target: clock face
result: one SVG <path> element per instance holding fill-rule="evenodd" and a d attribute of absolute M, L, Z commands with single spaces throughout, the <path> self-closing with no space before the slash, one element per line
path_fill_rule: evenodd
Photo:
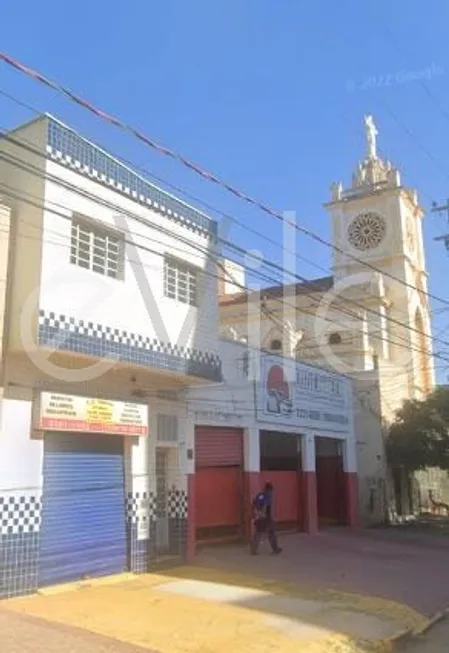
<path fill-rule="evenodd" d="M 359 250 L 364 251 L 378 247 L 385 237 L 386 229 L 386 223 L 383 217 L 375 213 L 370 212 L 359 215 L 349 224 L 348 231 L 348 240 L 352 246 Z"/>

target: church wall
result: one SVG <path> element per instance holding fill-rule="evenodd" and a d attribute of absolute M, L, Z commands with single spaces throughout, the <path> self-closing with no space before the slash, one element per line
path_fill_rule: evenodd
<path fill-rule="evenodd" d="M 352 375 L 354 380 L 354 417 L 359 487 L 359 512 L 362 525 L 368 526 L 384 523 L 386 512 L 386 468 L 383 435 L 381 423 L 379 383 L 378 375 L 376 371 L 362 372 Z"/>

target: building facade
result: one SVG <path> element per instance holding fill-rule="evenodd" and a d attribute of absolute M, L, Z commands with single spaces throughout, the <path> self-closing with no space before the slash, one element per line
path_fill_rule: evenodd
<path fill-rule="evenodd" d="M 1 221 L 0 315 L 2 320 L 2 347 L 0 467 L 0 596 L 31 592 L 40 586 L 125 570 L 143 571 L 162 558 L 186 559 L 187 551 L 188 442 L 193 430 L 186 403 L 186 387 L 221 381 L 215 270 L 216 225 L 213 220 L 147 182 L 128 167 L 51 116 L 44 116 L 11 132 L 0 141 Z"/>
<path fill-rule="evenodd" d="M 189 390 L 189 403 L 195 423 L 195 456 L 192 468 L 195 502 L 191 535 L 195 546 L 215 540 L 237 539 L 250 534 L 250 512 L 251 500 L 267 481 L 273 482 L 275 490 L 275 515 L 277 527 L 282 530 L 316 533 L 320 525 L 331 523 L 355 527 L 358 523 L 358 499 L 352 380 L 342 375 L 302 363 L 293 359 L 248 348 L 246 344 L 223 339 L 220 350 L 223 363 L 223 383 L 219 386 Z"/>
<path fill-rule="evenodd" d="M 340 183 L 332 184 L 331 199 L 325 206 L 331 221 L 333 252 L 333 275 L 305 282 L 268 288 L 252 293 L 241 293 L 236 286 L 221 284 L 220 317 L 222 333 L 237 340 L 247 339 L 253 346 L 257 340 L 264 349 L 290 356 L 349 375 L 354 379 L 355 430 L 357 443 L 361 514 L 366 523 L 382 521 L 389 498 L 383 438 L 386 429 L 404 400 L 425 397 L 435 386 L 427 279 L 422 230 L 423 211 L 419 204 L 416 191 L 402 185 L 399 171 L 389 162 L 378 156 L 376 149 L 376 131 L 371 117 L 366 117 L 367 154 L 358 164 L 348 190 Z M 242 269 L 233 276 L 242 284 Z M 372 417 L 366 422 L 366 410 L 372 411 Z"/>

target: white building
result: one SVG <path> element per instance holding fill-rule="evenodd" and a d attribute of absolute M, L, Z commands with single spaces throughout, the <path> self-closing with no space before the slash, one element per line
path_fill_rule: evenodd
<path fill-rule="evenodd" d="M 365 407 L 354 406 L 354 384 L 346 375 L 293 360 L 290 350 L 268 354 L 221 337 L 219 324 L 216 222 L 151 184 L 118 160 L 47 114 L 17 129 L 0 141 L 0 313 L 2 338 L 0 416 L 0 597 L 32 592 L 46 585 L 129 570 L 143 572 L 166 556 L 192 561 L 198 542 L 248 537 L 250 500 L 266 479 L 275 483 L 279 527 L 315 533 L 321 522 L 357 525 L 356 419 L 380 432 L 379 420 Z M 227 269 L 239 274 L 238 265 L 227 263 Z"/>
<path fill-rule="evenodd" d="M 193 427 L 185 400 L 185 387 L 221 380 L 215 270 L 216 224 L 207 216 L 157 188 L 111 156 L 47 114 L 11 132 L 0 144 L 1 244 L 1 309 L 3 341 L 1 390 L 0 485 L 1 521 L 0 596 L 32 591 L 39 585 L 130 569 L 147 570 L 149 560 L 166 555 L 186 556 L 187 534 L 187 480 L 188 452 L 193 448 Z"/>
<path fill-rule="evenodd" d="M 223 339 L 220 348 L 223 365 L 223 383 L 214 387 L 190 389 L 189 404 L 194 413 L 195 429 L 195 513 L 192 526 L 196 535 L 196 542 L 214 539 L 234 539 L 249 529 L 251 499 L 269 480 L 274 486 L 276 524 L 279 529 L 315 534 L 320 526 L 330 523 L 356 527 L 358 523 L 358 500 L 352 381 L 343 375 L 305 364 L 294 359 L 249 348 L 245 344 Z"/>

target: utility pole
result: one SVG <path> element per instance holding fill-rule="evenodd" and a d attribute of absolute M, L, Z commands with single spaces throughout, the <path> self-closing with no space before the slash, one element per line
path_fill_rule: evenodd
<path fill-rule="evenodd" d="M 431 212 L 434 213 L 440 213 L 438 214 L 446 213 L 446 218 L 449 226 L 449 200 L 447 200 L 445 205 L 438 206 L 436 202 L 433 202 Z M 434 238 L 435 241 L 443 241 L 446 249 L 449 253 L 449 232 L 448 234 Z"/>

